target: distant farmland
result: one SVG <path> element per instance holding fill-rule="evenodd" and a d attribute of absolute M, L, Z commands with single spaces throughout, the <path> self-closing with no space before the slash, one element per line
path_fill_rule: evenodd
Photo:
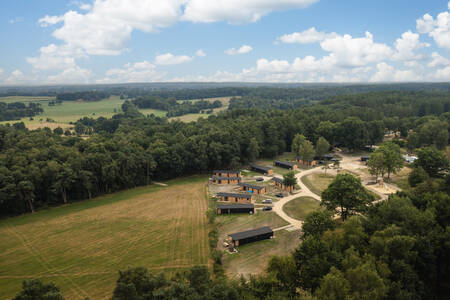
<path fill-rule="evenodd" d="M 52 281 L 60 287 L 66 299 L 106 299 L 110 297 L 118 275 L 117 271 L 129 267 L 143 266 L 157 273 L 163 271 L 171 272 L 188 268 L 196 264 L 206 266 L 209 262 L 208 229 L 205 214 L 208 205 L 205 195 L 205 177 L 192 177 L 168 181 L 169 187 L 149 186 L 121 192 L 82 202 L 50 209 L 31 214 L 0 221 L 0 290 L 2 299 L 10 299 L 20 290 L 22 279 L 38 278 L 46 282 Z"/>

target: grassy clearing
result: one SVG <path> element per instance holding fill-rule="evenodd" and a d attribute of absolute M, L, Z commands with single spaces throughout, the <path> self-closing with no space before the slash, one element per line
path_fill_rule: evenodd
<path fill-rule="evenodd" d="M 239 247 L 238 253 L 232 254 L 225 252 L 223 259 L 223 264 L 225 267 L 226 273 L 229 277 L 238 278 L 242 275 L 246 277 L 251 274 L 260 274 L 265 271 L 266 268 L 271 257 L 275 255 L 288 255 L 296 249 L 300 243 L 299 236 L 299 231 L 295 231 L 289 232 L 285 230 L 281 230 L 276 232 L 275 231 L 274 239 L 266 240 L 248 244 Z"/>
<path fill-rule="evenodd" d="M 297 241 L 287 240 L 282 239 L 285 235 L 281 234 L 279 239 L 257 242 L 239 247 L 239 253 L 231 255 L 226 252 L 223 258 L 223 265 L 227 274 L 233 277 L 242 274 L 256 274 L 262 272 L 267 264 L 271 256 L 266 253 L 275 254 L 286 254 L 298 244 Z M 253 229 L 263 226 L 269 226 L 273 229 L 287 225 L 289 224 L 282 219 L 275 213 L 271 211 L 268 212 L 258 211 L 253 215 L 244 214 L 226 215 L 217 216 L 216 220 L 219 232 L 218 247 L 220 250 L 223 242 L 226 238 L 228 234 L 246 230 Z M 285 244 L 292 244 L 290 247 Z M 278 231 L 276 236 L 278 237 Z"/>
<path fill-rule="evenodd" d="M 309 213 L 314 211 L 320 209 L 320 202 L 313 198 L 309 197 L 300 197 L 290 201 L 283 206 L 283 210 L 286 214 L 292 218 L 299 220 L 304 220 Z"/>
<path fill-rule="evenodd" d="M 233 97 L 220 97 L 216 98 L 205 98 L 204 100 L 209 102 L 213 102 L 217 100 L 218 100 L 222 103 L 222 107 L 214 109 L 212 114 L 205 114 L 200 113 L 194 114 L 187 114 L 182 116 L 169 118 L 171 119 L 169 120 L 178 120 L 182 122 L 189 122 L 196 121 L 200 118 L 208 118 L 208 116 L 214 115 L 222 111 L 224 111 L 228 109 L 229 104 L 230 100 Z M 201 99 L 197 99 L 195 100 L 188 100 L 191 102 L 199 101 Z M 178 100 L 179 103 L 183 102 L 183 100 Z"/>
<path fill-rule="evenodd" d="M 168 182 L 169 188 L 153 185 L 104 196 L 96 199 L 50 209 L 27 215 L 6 219 L 0 221 L 0 288 L 3 297 L 10 299 L 20 290 L 22 279 L 38 278 L 46 282 L 52 281 L 60 287 L 66 299 L 83 299 L 87 297 L 94 299 L 104 299 L 110 297 L 119 270 L 129 267 L 144 266 L 155 272 L 166 271 L 170 272 L 188 268 L 195 264 L 209 265 L 208 229 L 205 214 L 208 204 L 205 194 L 205 177 L 192 177 Z"/>
<path fill-rule="evenodd" d="M 0 97 L 0 102 L 10 103 L 19 102 L 33 102 L 48 101 L 55 100 L 55 97 L 37 96 L 11 96 L 7 97 Z"/>
<path fill-rule="evenodd" d="M 320 173 L 313 173 L 308 175 L 301 178 L 302 182 L 314 193 L 320 196 L 322 193 L 334 179 L 334 176 L 328 174 Z"/>

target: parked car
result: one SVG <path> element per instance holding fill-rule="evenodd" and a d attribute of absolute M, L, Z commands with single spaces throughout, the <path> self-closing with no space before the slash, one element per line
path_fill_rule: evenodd
<path fill-rule="evenodd" d="M 272 204 L 272 199 L 264 199 L 262 202 L 262 203 L 267 204 Z"/>
<path fill-rule="evenodd" d="M 279 193 L 275 195 L 276 197 L 281 198 L 285 196 L 281 193 Z"/>
<path fill-rule="evenodd" d="M 261 182 L 259 181 L 264 181 L 264 179 L 260 177 L 256 178 L 256 181 Z"/>
<path fill-rule="evenodd" d="M 272 209 L 272 207 L 265 207 L 264 206 L 263 211 L 271 211 Z"/>

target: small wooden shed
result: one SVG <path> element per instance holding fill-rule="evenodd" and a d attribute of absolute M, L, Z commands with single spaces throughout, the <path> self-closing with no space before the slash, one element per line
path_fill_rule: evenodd
<path fill-rule="evenodd" d="M 231 244 L 235 247 L 249 243 L 273 238 L 274 233 L 272 229 L 268 226 L 264 226 L 259 228 L 240 232 L 231 234 L 230 233 L 228 239 L 230 244 Z"/>
<path fill-rule="evenodd" d="M 266 187 L 247 183 L 239 183 L 240 189 L 244 191 L 247 191 L 254 194 L 265 194 L 266 190 Z"/>

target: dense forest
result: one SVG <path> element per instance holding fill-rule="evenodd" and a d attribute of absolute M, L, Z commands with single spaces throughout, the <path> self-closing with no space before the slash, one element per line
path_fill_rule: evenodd
<path fill-rule="evenodd" d="M 195 113 L 199 113 L 203 111 L 210 111 L 216 108 L 222 107 L 222 103 L 218 100 L 212 102 L 203 100 L 193 101 L 178 101 L 174 98 L 163 99 L 158 96 L 149 96 L 145 97 L 139 97 L 131 101 L 137 107 L 141 109 L 146 109 L 146 108 L 162 110 L 167 111 L 167 117 L 172 117 L 181 116 L 187 114 Z"/>
<path fill-rule="evenodd" d="M 107 98 L 111 96 L 111 94 L 107 92 L 93 91 L 87 91 L 83 92 L 77 92 L 61 93 L 56 95 L 56 100 L 59 101 L 80 101 L 78 100 L 87 101 L 99 101 L 103 99 Z"/>
<path fill-rule="evenodd" d="M 24 117 L 33 117 L 43 112 L 43 110 L 40 104 L 31 102 L 27 104 L 22 102 L 6 103 L 0 102 L 0 121 L 18 120 Z"/>
<path fill-rule="evenodd" d="M 144 117 L 130 101 L 125 101 L 122 107 L 123 112 L 110 119 L 102 118 L 83 118 L 75 124 L 77 134 L 91 134 L 87 140 L 76 136 L 61 136 L 61 130 L 42 129 L 30 131 L 19 124 L 14 126 L 0 125 L 0 212 L 6 215 L 25 213 L 38 208 L 87 198 L 149 183 L 153 179 L 169 178 L 223 168 L 235 168 L 248 163 L 259 157 L 272 157 L 290 150 L 294 136 L 299 133 L 315 144 L 321 136 L 332 145 L 356 149 L 381 142 L 386 131 L 393 131 L 404 138 L 409 149 L 432 145 L 441 149 L 447 145 L 450 114 L 447 109 L 450 98 L 443 97 L 436 100 L 432 94 L 421 94 L 421 102 L 406 93 L 404 97 L 383 97 L 375 108 L 370 102 L 364 105 L 350 96 L 348 102 L 339 98 L 326 103 L 307 106 L 292 110 L 256 109 L 236 109 L 190 123 L 183 123 L 153 116 Z M 402 110 L 409 106 L 414 107 L 415 103 L 438 108 L 426 111 L 426 116 L 420 108 L 405 110 L 401 117 L 393 116 L 393 112 Z M 357 97 L 366 98 L 372 94 L 363 94 Z"/>

